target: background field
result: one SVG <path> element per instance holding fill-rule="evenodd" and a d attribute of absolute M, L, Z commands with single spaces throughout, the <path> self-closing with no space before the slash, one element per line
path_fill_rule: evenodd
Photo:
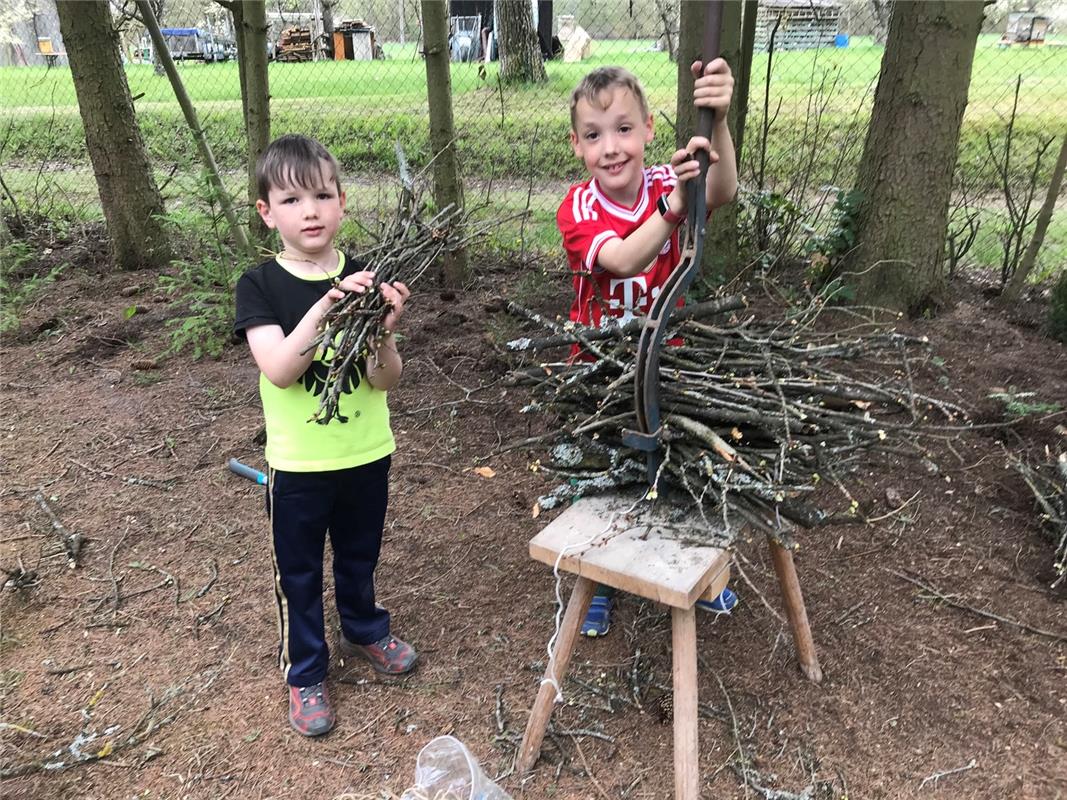
<path fill-rule="evenodd" d="M 638 74 L 646 89 L 659 134 L 646 155 L 649 163 L 664 161 L 672 150 L 677 68 L 651 38 L 597 38 L 588 59 L 578 64 L 547 62 L 548 82 L 540 86 L 503 88 L 497 81 L 497 64 L 452 64 L 453 102 L 461 167 L 471 195 L 488 199 L 495 209 L 531 211 L 526 227 L 499 231 L 494 246 L 559 252 L 554 213 L 568 185 L 583 176 L 568 144 L 570 91 L 586 71 L 603 64 L 622 64 Z M 787 192 L 804 178 L 810 189 L 800 205 L 825 209 L 826 187 L 848 186 L 860 155 L 883 49 L 870 35 L 852 35 L 848 47 L 775 52 L 769 77 L 767 52 L 757 53 L 753 64 L 746 145 L 742 158 L 742 186 Z M 380 192 L 365 190 L 372 183 L 390 184 L 396 171 L 395 146 L 399 141 L 413 165 L 424 165 L 429 159 L 425 68 L 410 30 L 406 43 L 384 41 L 386 61 L 271 63 L 272 133 L 299 131 L 322 140 L 341 161 L 348 183 L 360 185 L 359 203 L 377 202 Z M 1023 182 L 1039 147 L 1063 128 L 1067 105 L 1067 47 L 998 47 L 999 33 L 979 38 L 960 146 L 959 175 L 970 201 L 981 207 L 982 226 L 968 259 L 975 267 L 995 269 L 1003 256 L 1000 238 L 1006 219 L 1001 177 L 988 145 L 1002 148 L 1017 82 L 1021 78 L 1013 141 L 1012 182 Z M 0 69 L 0 172 L 14 201 L 47 215 L 92 219 L 100 217 L 69 68 L 9 67 Z M 169 208 L 179 207 L 204 195 L 196 150 L 166 79 L 148 64 L 130 63 L 126 71 L 145 141 L 160 174 Z M 244 155 L 237 63 L 179 62 L 179 68 L 227 180 L 240 196 Z M 1067 261 L 1067 234 L 1061 213 L 1050 229 L 1037 273 L 1040 277 Z M 1040 187 L 1047 182 L 1054 158 L 1054 147 L 1037 172 Z M 818 230 L 827 220 L 814 211 L 807 223 Z M 762 186 L 756 177 L 760 163 L 765 166 Z M 772 122 L 764 138 L 763 121 L 769 114 Z"/>

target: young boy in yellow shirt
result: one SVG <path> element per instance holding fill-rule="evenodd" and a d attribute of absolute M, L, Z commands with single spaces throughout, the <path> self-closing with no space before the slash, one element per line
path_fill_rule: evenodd
<path fill-rule="evenodd" d="M 246 339 L 260 373 L 259 385 L 267 432 L 266 458 L 269 465 L 268 504 L 272 530 L 272 557 L 279 626 L 279 663 L 289 687 L 289 722 L 302 736 L 322 736 L 334 726 L 335 716 L 325 684 L 329 657 L 323 612 L 323 559 L 326 533 L 331 538 L 336 603 L 340 619 L 339 647 L 344 656 L 363 658 L 379 673 L 398 676 L 416 667 L 415 649 L 390 633 L 390 613 L 376 604 L 373 578 L 380 551 L 387 500 L 391 454 L 395 449 L 385 394 L 401 379 L 402 363 L 394 336 L 410 292 L 402 282 L 376 286 L 390 306 L 376 353 L 358 364 L 357 375 L 342 389 L 336 418 L 324 425 L 307 422 L 318 409 L 332 352 L 330 345 L 305 353 L 327 311 L 348 292 L 374 291 L 374 274 L 333 247 L 345 205 L 337 161 L 320 143 L 300 135 L 286 135 L 271 143 L 258 163 L 258 210 L 267 227 L 278 230 L 284 248 L 277 256 L 246 272 L 237 283 L 235 333 Z"/>

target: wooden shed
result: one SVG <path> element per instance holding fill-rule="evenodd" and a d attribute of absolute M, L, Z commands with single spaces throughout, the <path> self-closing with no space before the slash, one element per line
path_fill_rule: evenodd
<path fill-rule="evenodd" d="M 835 39 L 839 31 L 841 16 L 840 6 L 833 0 L 760 0 L 757 15 L 755 46 L 757 50 L 768 50 L 772 33 L 774 32 L 774 50 L 799 50 L 835 46 Z"/>

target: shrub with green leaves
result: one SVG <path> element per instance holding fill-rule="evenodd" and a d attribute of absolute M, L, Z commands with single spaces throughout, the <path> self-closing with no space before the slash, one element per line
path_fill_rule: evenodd
<path fill-rule="evenodd" d="M 1020 391 L 1013 386 L 1006 391 L 990 393 L 988 397 L 1001 401 L 1005 407 L 1005 413 L 1009 416 L 1015 418 L 1024 418 L 1032 415 L 1056 413 L 1062 409 L 1061 404 L 1054 402 L 1046 402 L 1040 399 L 1035 392 Z"/>
<path fill-rule="evenodd" d="M 56 264 L 47 271 L 27 274 L 26 266 L 34 260 L 36 253 L 32 244 L 23 240 L 12 240 L 0 247 L 0 333 L 6 333 L 18 327 L 24 307 L 46 286 L 54 282 L 68 265 L 66 262 Z"/>
<path fill-rule="evenodd" d="M 822 233 L 813 233 L 805 244 L 805 252 L 809 258 L 813 274 L 823 280 L 831 276 L 841 258 L 856 245 L 856 216 L 864 195 L 858 190 L 838 190 L 836 199 L 830 213 L 828 229 Z"/>

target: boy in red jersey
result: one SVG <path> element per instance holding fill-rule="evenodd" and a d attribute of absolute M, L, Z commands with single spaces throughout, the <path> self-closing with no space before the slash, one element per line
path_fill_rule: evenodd
<path fill-rule="evenodd" d="M 714 152 L 708 139 L 696 136 L 671 156 L 669 165 L 645 167 L 644 150 L 654 137 L 654 121 L 638 79 L 620 67 L 602 67 L 588 74 L 573 91 L 570 104 L 572 128 L 569 138 L 575 153 L 589 171 L 589 179 L 571 188 L 556 214 L 572 274 L 575 292 L 569 319 L 587 326 L 622 324 L 645 315 L 681 256 L 678 226 L 686 217 L 686 183 L 698 176 L 697 149 L 707 150 L 711 162 L 707 177 L 706 194 L 708 211 L 732 201 L 737 191 L 736 159 L 726 118 L 734 86 L 730 68 L 722 58 L 707 63 L 693 62 L 694 105 L 715 111 Z M 609 587 L 599 587 L 582 629 L 583 636 L 602 636 L 609 630 L 612 599 Z M 714 611 L 729 611 L 738 600 L 728 588 L 714 602 L 699 604 Z"/>

